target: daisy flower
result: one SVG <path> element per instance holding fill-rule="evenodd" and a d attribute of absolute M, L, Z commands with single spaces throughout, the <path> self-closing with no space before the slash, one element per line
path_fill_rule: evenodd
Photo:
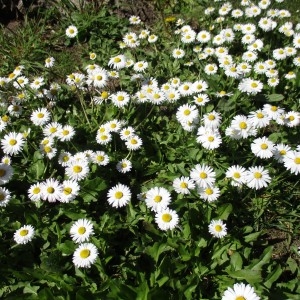
<path fill-rule="evenodd" d="M 10 191 L 5 188 L 0 187 L 0 207 L 4 207 L 7 206 L 7 205 L 11 198 L 11 194 Z"/>
<path fill-rule="evenodd" d="M 209 225 L 208 228 L 209 233 L 215 237 L 220 238 L 222 238 L 227 235 L 227 231 L 226 224 L 221 220 L 212 220 Z"/>
<path fill-rule="evenodd" d="M 212 186 L 215 182 L 216 173 L 214 172 L 212 168 L 204 164 L 200 165 L 201 164 L 197 164 L 190 172 L 190 176 L 192 180 L 194 180 L 199 187 L 206 188 Z"/>
<path fill-rule="evenodd" d="M 155 219 L 155 221 L 160 229 L 165 231 L 174 229 L 177 225 L 179 221 L 179 218 L 176 212 L 175 211 L 168 208 L 166 208 L 156 212 Z"/>
<path fill-rule="evenodd" d="M 200 93 L 204 92 L 208 89 L 208 85 L 206 81 L 202 80 L 198 80 L 194 82 L 193 83 L 193 93 Z"/>
<path fill-rule="evenodd" d="M 153 211 L 157 212 L 168 207 L 168 206 L 171 201 L 171 195 L 169 191 L 163 187 L 154 187 L 152 188 L 146 192 L 145 200 L 146 206 L 152 210 Z"/>
<path fill-rule="evenodd" d="M 45 59 L 45 66 L 46 68 L 50 68 L 54 66 L 55 58 L 53 57 L 49 57 Z"/>
<path fill-rule="evenodd" d="M 260 297 L 255 293 L 254 288 L 249 285 L 250 284 L 245 285 L 244 283 L 235 283 L 232 289 L 230 286 L 224 293 L 221 300 L 235 300 L 239 299 L 252 300 L 260 300 Z"/>
<path fill-rule="evenodd" d="M 226 177 L 231 179 L 231 185 L 233 186 L 240 187 L 244 184 L 246 183 L 246 174 L 247 176 L 246 169 L 243 167 L 238 165 L 234 165 L 234 166 L 229 167 L 227 171 L 226 172 Z"/>
<path fill-rule="evenodd" d="M 122 69 L 126 67 L 126 56 L 121 54 L 121 55 L 116 56 L 111 58 L 110 59 L 108 63 L 108 66 L 113 68 L 116 69 Z"/>
<path fill-rule="evenodd" d="M 64 180 L 62 184 L 62 189 L 61 196 L 58 200 L 61 202 L 66 203 L 68 203 L 72 201 L 78 196 L 80 189 L 80 187 L 76 180 Z"/>
<path fill-rule="evenodd" d="M 217 200 L 219 198 L 220 194 L 220 189 L 218 187 L 214 186 L 210 186 L 210 187 L 203 188 L 199 187 L 198 189 L 198 193 L 201 199 L 202 199 L 209 202 L 213 202 Z"/>
<path fill-rule="evenodd" d="M 50 178 L 45 181 L 41 183 L 40 187 L 41 191 L 41 199 L 45 201 L 51 202 L 55 202 L 59 200 L 61 196 L 62 188 L 62 186 L 57 179 Z"/>
<path fill-rule="evenodd" d="M 179 122 L 182 123 L 186 123 L 191 122 L 198 117 L 198 110 L 196 106 L 195 105 L 185 104 L 181 106 L 180 106 L 177 111 L 176 113 L 176 117 Z"/>
<path fill-rule="evenodd" d="M 140 149 L 142 145 L 142 139 L 136 135 L 134 135 L 130 137 L 125 143 L 126 147 L 130 150 L 134 150 L 133 151 Z"/>
<path fill-rule="evenodd" d="M 97 144 L 98 143 L 102 145 L 105 145 L 109 143 L 112 139 L 112 135 L 108 132 L 106 132 L 102 133 L 98 131 L 96 137 Z"/>
<path fill-rule="evenodd" d="M 66 33 L 65 31 L 67 37 L 72 38 L 76 37 L 77 33 L 78 35 L 78 30 L 76 26 L 72 25 L 71 25 L 66 29 Z"/>
<path fill-rule="evenodd" d="M 300 172 L 300 151 L 290 151 L 284 156 L 283 163 L 284 161 L 284 166 L 293 174 L 298 175 Z"/>
<path fill-rule="evenodd" d="M 50 122 L 52 123 L 48 123 L 43 129 L 43 132 L 44 136 L 49 137 L 53 137 L 57 136 L 60 131 L 61 131 L 62 127 L 62 125 L 56 122 Z"/>
<path fill-rule="evenodd" d="M 38 90 L 39 88 L 45 84 L 44 79 L 43 77 L 37 77 L 36 79 L 35 77 L 32 83 L 30 83 L 30 87 L 34 90 Z M 41 92 L 41 97 L 43 97 L 43 95 Z M 37 95 L 39 95 L 39 92 L 37 92 Z"/>
<path fill-rule="evenodd" d="M 132 162 L 127 159 L 123 159 L 117 163 L 116 167 L 118 171 L 122 173 L 126 173 L 130 171 L 132 167 Z"/>
<path fill-rule="evenodd" d="M 93 263 L 95 263 L 96 260 L 98 256 L 98 251 L 95 245 L 91 243 L 83 243 L 78 246 L 73 255 L 73 262 L 75 266 L 75 267 L 90 268 Z"/>
<path fill-rule="evenodd" d="M 131 15 L 133 16 L 130 16 L 129 20 L 130 24 L 135 25 L 140 24 L 141 22 L 141 20 L 139 16 Z"/>
<path fill-rule="evenodd" d="M 274 157 L 279 163 L 283 163 L 286 156 L 289 151 L 291 151 L 291 147 L 287 145 L 281 143 L 279 144 L 274 145 L 273 149 L 273 153 Z"/>
<path fill-rule="evenodd" d="M 204 68 L 204 72 L 208 75 L 212 75 L 217 73 L 218 69 L 218 66 L 215 64 L 207 64 Z"/>
<path fill-rule="evenodd" d="M 295 127 L 299 125 L 300 123 L 300 113 L 295 111 L 288 111 L 284 116 L 284 124 L 289 127 Z"/>
<path fill-rule="evenodd" d="M 204 148 L 210 150 L 217 149 L 220 145 L 222 142 L 221 136 L 218 131 L 214 130 L 205 130 L 205 132 L 197 137 L 197 142 L 201 144 Z"/>
<path fill-rule="evenodd" d="M 205 114 L 202 119 L 203 122 L 205 127 L 213 130 L 218 128 L 220 126 L 222 117 L 221 118 L 221 114 L 215 111 L 212 111 L 212 112 Z"/>
<path fill-rule="evenodd" d="M 185 54 L 185 51 L 183 49 L 177 48 L 172 51 L 172 56 L 177 59 L 183 58 Z"/>
<path fill-rule="evenodd" d="M 136 133 L 135 132 L 135 131 L 133 127 L 129 126 L 128 127 L 122 128 L 120 131 L 120 136 L 121 140 L 127 140 Z"/>
<path fill-rule="evenodd" d="M 41 200 L 42 195 L 41 192 L 42 192 L 41 189 L 41 185 L 40 183 L 36 183 L 36 184 L 31 185 L 29 189 L 28 190 L 28 196 L 30 200 L 35 202 Z"/>
<path fill-rule="evenodd" d="M 64 167 L 68 165 L 70 162 L 72 156 L 70 152 L 62 151 L 59 156 L 58 159 L 58 163 Z"/>
<path fill-rule="evenodd" d="M 73 160 L 66 166 L 65 173 L 69 178 L 70 179 L 77 181 L 83 180 L 84 179 L 88 176 L 90 171 L 89 168 L 88 164 L 86 160 Z"/>
<path fill-rule="evenodd" d="M 196 37 L 196 40 L 201 43 L 206 43 L 211 39 L 211 35 L 208 31 L 204 30 L 203 30 L 199 32 L 198 33 Z"/>
<path fill-rule="evenodd" d="M 137 72 L 144 72 L 148 67 L 148 62 L 144 61 L 139 61 L 135 63 L 133 67 L 134 71 Z"/>
<path fill-rule="evenodd" d="M 124 185 L 120 183 L 113 187 L 109 190 L 107 195 L 109 204 L 112 206 L 117 208 L 125 206 L 131 199 L 131 192 L 128 186 Z"/>
<path fill-rule="evenodd" d="M 264 159 L 269 158 L 273 156 L 273 153 L 274 143 L 270 141 L 267 137 L 261 137 L 263 138 L 258 138 L 254 140 L 251 144 L 251 149 L 252 153 L 256 156 Z"/>
<path fill-rule="evenodd" d="M 51 116 L 49 111 L 45 108 L 40 108 L 32 112 L 30 119 L 33 123 L 34 125 L 39 126 L 46 124 L 50 119 Z"/>
<path fill-rule="evenodd" d="M 126 106 L 129 102 L 130 101 L 130 97 L 128 93 L 121 91 L 120 91 L 116 93 L 109 96 L 109 97 L 114 105 L 121 108 L 122 107 Z"/>
<path fill-rule="evenodd" d="M 152 34 L 148 36 L 148 42 L 151 43 L 155 43 L 157 40 L 158 38 L 159 37 L 153 34 Z"/>
<path fill-rule="evenodd" d="M 76 243 L 81 243 L 87 241 L 89 238 L 91 234 L 92 236 L 94 232 L 93 228 L 93 224 L 88 220 L 86 219 L 79 219 L 72 225 L 70 229 L 70 233 L 72 240 Z"/>
<path fill-rule="evenodd" d="M 33 239 L 35 232 L 34 227 L 30 225 L 24 225 L 14 233 L 14 241 L 18 244 L 25 244 L 29 242 Z"/>
<path fill-rule="evenodd" d="M 256 166 L 254 167 L 250 167 L 249 170 L 246 171 L 246 185 L 250 188 L 257 189 L 255 190 L 260 189 L 264 187 L 267 187 L 270 182 L 271 182 L 271 178 L 269 175 L 269 174 L 268 170 L 266 170 L 261 166 Z"/>
<path fill-rule="evenodd" d="M 109 156 L 103 151 L 95 151 L 92 156 L 91 158 L 93 163 L 94 163 L 100 166 L 106 166 L 109 162 Z"/>
<path fill-rule="evenodd" d="M 6 183 L 10 181 L 10 180 L 13 175 L 13 168 L 9 164 L 1 163 L 0 164 L 0 185 L 6 184 Z"/>
<path fill-rule="evenodd" d="M 69 125 L 65 125 L 58 131 L 57 136 L 60 141 L 70 141 L 73 137 L 75 135 L 75 131 L 73 127 Z"/>
<path fill-rule="evenodd" d="M 183 176 L 179 178 L 175 178 L 172 185 L 176 193 L 181 194 L 190 194 L 190 190 L 192 190 L 195 188 L 195 184 L 193 180 L 192 181 L 189 177 L 185 177 Z"/>
<path fill-rule="evenodd" d="M 4 153 L 5 154 L 10 155 L 14 155 L 22 151 L 23 145 L 24 143 L 23 134 L 14 132 L 11 132 L 7 134 L 1 140 L 1 146 Z"/>
<path fill-rule="evenodd" d="M 210 100 L 207 94 L 204 94 L 200 93 L 193 97 L 194 101 L 195 104 L 199 106 L 204 106 L 207 102 L 211 101 Z"/>
<path fill-rule="evenodd" d="M 255 80 L 250 78 L 246 78 L 242 79 L 238 86 L 238 89 L 242 92 L 244 92 L 248 94 L 249 95 L 255 95 L 260 92 L 261 92 L 263 88 L 263 84 L 259 80 Z"/>

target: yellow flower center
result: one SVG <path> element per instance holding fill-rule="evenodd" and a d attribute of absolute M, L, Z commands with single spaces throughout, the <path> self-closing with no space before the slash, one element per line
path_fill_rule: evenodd
<path fill-rule="evenodd" d="M 65 162 L 69 161 L 70 158 L 66 155 L 66 157 L 65 155 L 62 159 L 64 163 Z"/>
<path fill-rule="evenodd" d="M 264 144 L 261 144 L 261 149 L 265 150 L 268 149 L 268 145 L 266 143 L 262 143 Z"/>
<path fill-rule="evenodd" d="M 51 127 L 49 131 L 51 132 L 49 133 L 53 133 L 57 132 L 57 128 L 53 127 L 52 128 Z"/>
<path fill-rule="evenodd" d="M 215 229 L 217 232 L 221 232 L 222 230 L 222 226 L 221 225 L 217 225 L 216 224 Z"/>
<path fill-rule="evenodd" d="M 42 113 L 38 113 L 37 116 L 39 118 L 43 118 L 44 116 L 44 114 Z"/>
<path fill-rule="evenodd" d="M 97 161 L 103 162 L 102 161 L 104 160 L 104 156 L 100 155 L 97 156 Z"/>
<path fill-rule="evenodd" d="M 1 120 L 4 122 L 8 122 L 9 121 L 9 117 L 7 115 L 3 115 L 5 116 L 2 116 Z"/>
<path fill-rule="evenodd" d="M 12 138 L 9 142 L 10 145 L 13 146 L 17 144 L 17 140 L 13 139 Z"/>
<path fill-rule="evenodd" d="M 66 187 L 63 189 L 63 193 L 66 195 L 68 195 L 72 193 L 72 188 L 68 187 Z"/>
<path fill-rule="evenodd" d="M 239 172 L 235 172 L 233 175 L 234 178 L 240 178 L 241 176 Z"/>
<path fill-rule="evenodd" d="M 212 114 L 211 113 L 208 117 L 208 118 L 210 121 L 215 120 L 215 116 Z"/>
<path fill-rule="evenodd" d="M 294 161 L 296 164 L 300 164 L 300 157 L 296 157 L 294 160 Z"/>
<path fill-rule="evenodd" d="M 73 171 L 76 173 L 78 173 L 82 172 L 82 167 L 77 165 L 73 167 Z"/>
<path fill-rule="evenodd" d="M 289 119 L 290 121 L 294 121 L 295 117 L 294 116 L 290 116 Z"/>
<path fill-rule="evenodd" d="M 209 136 L 208 139 L 209 142 L 212 142 L 216 139 L 212 136 Z"/>
<path fill-rule="evenodd" d="M 189 109 L 185 109 L 187 110 L 184 110 L 184 115 L 188 116 L 189 114 L 190 116 L 191 111 Z"/>
<path fill-rule="evenodd" d="M 154 197 L 154 201 L 157 203 L 161 202 L 162 201 L 162 197 L 158 195 Z"/>
<path fill-rule="evenodd" d="M 80 255 L 81 258 L 88 258 L 90 255 L 90 250 L 86 249 L 82 249 L 84 250 L 81 250 Z"/>
<path fill-rule="evenodd" d="M 56 190 L 52 187 L 48 187 L 47 190 L 47 191 L 49 194 L 53 194 L 55 191 Z"/>
<path fill-rule="evenodd" d="M 272 106 L 271 108 L 271 112 L 272 111 L 274 112 L 278 110 L 278 107 L 276 106 Z"/>
<path fill-rule="evenodd" d="M 262 174 L 259 172 L 255 172 L 254 174 L 254 178 L 258 179 L 262 178 Z"/>
<path fill-rule="evenodd" d="M 44 152 L 47 153 L 48 153 L 52 152 L 52 148 L 49 146 L 45 146 L 44 148 Z"/>
<path fill-rule="evenodd" d="M 207 178 L 207 174 L 205 172 L 201 172 L 199 176 L 202 180 L 203 179 Z"/>
<path fill-rule="evenodd" d="M 188 184 L 184 182 L 181 182 L 180 185 L 181 188 L 187 188 L 188 186 Z"/>
<path fill-rule="evenodd" d="M 207 188 L 206 187 L 205 192 L 207 195 L 212 195 L 213 194 L 213 190 L 211 188 Z"/>
<path fill-rule="evenodd" d="M 121 199 L 123 197 L 123 193 L 121 191 L 117 191 L 115 194 L 115 198 L 117 199 Z"/>
<path fill-rule="evenodd" d="M 240 122 L 239 126 L 241 130 L 242 129 L 246 129 L 247 127 L 247 126 L 246 122 Z"/>
<path fill-rule="evenodd" d="M 119 57 L 115 57 L 117 58 L 114 58 L 114 62 L 117 63 L 121 62 L 121 59 Z"/>
<path fill-rule="evenodd" d="M 108 98 L 108 92 L 107 91 L 103 91 L 101 94 L 101 98 L 106 99 Z"/>
<path fill-rule="evenodd" d="M 81 235 L 85 233 L 86 232 L 86 228 L 84 227 L 79 227 L 78 229 L 78 233 Z"/>
<path fill-rule="evenodd" d="M 101 140 L 105 140 L 109 138 L 108 137 L 107 135 L 101 135 Z"/>
<path fill-rule="evenodd" d="M 252 82 L 251 85 L 252 88 L 257 88 L 258 86 L 258 84 L 254 82 Z"/>
<path fill-rule="evenodd" d="M 69 134 L 69 130 L 63 130 L 62 133 L 64 136 L 68 135 Z"/>
<path fill-rule="evenodd" d="M 135 139 L 133 139 L 129 142 L 131 142 L 131 144 L 137 144 L 137 140 Z"/>
<path fill-rule="evenodd" d="M 124 100 L 124 96 L 120 95 L 117 97 L 118 102 L 119 101 L 123 101 Z"/>
<path fill-rule="evenodd" d="M 71 34 L 74 34 L 75 30 L 74 32 L 74 29 L 69 29 L 69 33 Z"/>
<path fill-rule="evenodd" d="M 163 221 L 168 223 L 169 222 L 172 220 L 172 216 L 170 214 L 166 213 L 162 215 L 162 219 Z"/>
<path fill-rule="evenodd" d="M 40 192 L 40 188 L 39 187 L 35 187 L 32 191 L 33 194 L 39 194 Z"/>
<path fill-rule="evenodd" d="M 238 296 L 238 298 L 237 296 L 235 300 L 246 300 L 246 298 L 242 296 Z"/>
<path fill-rule="evenodd" d="M 256 114 L 257 118 L 262 119 L 260 118 L 264 118 L 264 117 L 263 113 L 260 112 Z"/>
<path fill-rule="evenodd" d="M 20 236 L 24 236 L 28 235 L 28 230 L 24 229 L 23 229 L 19 232 Z"/>

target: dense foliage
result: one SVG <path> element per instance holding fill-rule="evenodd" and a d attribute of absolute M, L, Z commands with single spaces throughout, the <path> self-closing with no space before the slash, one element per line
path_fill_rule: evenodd
<path fill-rule="evenodd" d="M 1 44 L 0 91 L 1 106 L 0 137 L 1 155 L 0 172 L 1 246 L 0 298 L 6 299 L 176 299 L 298 299 L 300 294 L 299 275 L 299 243 L 300 100 L 300 25 L 293 10 L 287 8 L 284 0 L 238 1 L 151 1 L 152 22 L 137 15 L 123 16 L 125 3 L 113 6 L 103 1 L 66 1 L 56 1 L 33 20 L 25 19 L 21 26 L 12 31 L 3 28 L 0 37 Z"/>

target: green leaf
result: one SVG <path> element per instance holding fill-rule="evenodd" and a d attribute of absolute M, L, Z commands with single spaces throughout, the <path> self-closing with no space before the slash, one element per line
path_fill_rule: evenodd
<path fill-rule="evenodd" d="M 260 283 L 261 283 L 262 279 L 261 272 L 258 270 L 257 270 L 241 269 L 243 270 L 227 271 L 228 275 L 232 277 L 233 278 L 240 280 L 244 280 L 248 282 L 249 284 Z"/>
<path fill-rule="evenodd" d="M 227 203 L 220 205 L 217 210 L 217 214 L 219 219 L 226 220 L 228 219 L 228 217 L 232 211 L 233 209 L 233 207 L 231 203 Z"/>
<path fill-rule="evenodd" d="M 261 270 L 263 266 L 269 262 L 272 257 L 273 247 L 274 246 L 270 246 L 265 249 L 260 257 L 253 263 L 249 266 L 252 270 Z"/>
<path fill-rule="evenodd" d="M 259 232 L 255 232 L 248 235 L 244 237 L 245 242 L 247 243 L 257 240 L 257 239 L 262 233 L 260 230 Z"/>
<path fill-rule="evenodd" d="M 280 265 L 278 263 L 277 265 L 273 271 L 269 274 L 264 282 L 264 285 L 268 288 L 270 289 L 274 282 L 280 277 L 282 273 L 282 269 Z"/>
<path fill-rule="evenodd" d="M 38 291 L 40 287 L 38 286 L 31 286 L 29 285 L 25 287 L 24 286 L 23 293 L 27 293 L 37 295 L 37 291 Z"/>
<path fill-rule="evenodd" d="M 231 270 L 241 270 L 243 265 L 243 260 L 241 256 L 238 252 L 234 252 L 231 256 L 230 258 L 231 264 L 231 266 L 234 268 Z"/>
<path fill-rule="evenodd" d="M 281 94 L 269 94 L 271 95 L 267 95 L 267 97 L 270 103 L 271 102 L 278 102 L 283 100 L 284 98 L 285 97 Z"/>

